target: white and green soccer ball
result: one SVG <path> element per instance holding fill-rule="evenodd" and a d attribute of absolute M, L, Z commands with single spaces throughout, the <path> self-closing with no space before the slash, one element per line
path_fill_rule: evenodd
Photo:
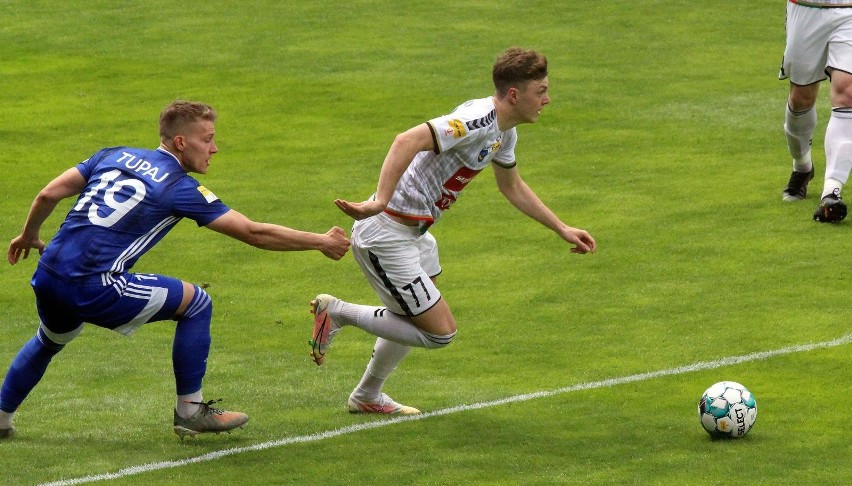
<path fill-rule="evenodd" d="M 701 424 L 706 431 L 714 438 L 738 438 L 746 435 L 755 423 L 757 414 L 757 406 L 755 398 L 749 390 L 740 383 L 729 381 L 723 381 L 713 385 L 706 390 L 699 401 L 698 412 Z"/>

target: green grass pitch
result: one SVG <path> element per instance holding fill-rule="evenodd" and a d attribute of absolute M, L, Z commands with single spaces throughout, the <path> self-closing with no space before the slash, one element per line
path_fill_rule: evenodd
<path fill-rule="evenodd" d="M 378 303 L 350 255 L 335 263 L 316 253 L 267 253 L 183 222 L 134 268 L 206 284 L 214 302 L 213 340 L 204 394 L 253 417 L 245 430 L 181 442 L 171 431 L 173 393 L 170 354 L 174 323 L 154 323 L 128 338 L 91 326 L 62 352 L 17 415 L 18 437 L 0 444 L 0 484 L 74 484 L 79 477 L 115 485 L 190 484 L 722 484 L 841 484 L 849 480 L 850 326 L 850 222 L 823 226 L 810 221 L 824 168 L 822 136 L 828 115 L 827 86 L 821 94 L 814 152 L 818 174 L 807 201 L 785 205 L 779 195 L 791 170 L 782 129 L 787 83 L 775 80 L 784 45 L 784 4 L 780 1 L 663 1 L 553 2 L 530 0 L 450 2 L 309 1 L 222 2 L 59 2 L 0 1 L 0 233 L 7 241 L 17 235 L 34 195 L 52 177 L 107 145 L 156 146 L 158 110 L 176 98 L 202 100 L 218 108 L 218 153 L 202 182 L 227 203 L 252 218 L 316 232 L 352 224 L 332 200 L 366 198 L 375 187 L 381 162 L 395 134 L 472 98 L 491 95 L 490 66 L 503 49 L 514 44 L 541 50 L 549 57 L 551 101 L 537 124 L 519 126 L 518 165 L 522 176 L 565 221 L 593 233 L 600 247 L 595 255 L 574 256 L 553 234 L 524 217 L 499 195 L 490 173 L 478 177 L 433 231 L 439 241 L 444 272 L 438 283 L 459 321 L 458 339 L 445 350 L 412 352 L 385 388 L 392 397 L 435 415 L 400 423 L 346 414 L 344 404 L 370 356 L 373 338 L 355 328 L 345 328 L 321 369 L 308 358 L 309 300 L 320 291 L 363 303 Z M 720 380 L 739 381 L 756 394 L 758 422 L 743 440 L 713 442 L 697 422 L 697 402 L 706 387 Z M 0 272 L 0 374 L 38 325 L 29 280 L 36 262 L 32 258 Z M 632 381 L 624 377 L 826 341 L 837 344 Z M 46 222 L 42 237 L 52 237 L 71 201 Z M 503 403 L 503 399 L 568 388 L 561 392 Z"/>

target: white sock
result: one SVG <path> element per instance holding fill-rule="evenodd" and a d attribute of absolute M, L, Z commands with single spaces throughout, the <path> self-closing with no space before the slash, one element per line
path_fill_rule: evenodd
<path fill-rule="evenodd" d="M 836 191 L 836 193 L 839 197 L 842 190 L 843 184 L 838 181 L 830 178 L 825 180 L 824 186 L 821 198 Z"/>
<path fill-rule="evenodd" d="M 352 396 L 359 400 L 366 401 L 374 401 L 379 398 L 384 383 L 410 351 L 410 347 L 398 344 L 378 337 L 374 348 L 372 357 L 358 385 L 352 392 Z"/>
<path fill-rule="evenodd" d="M 354 325 L 357 321 L 361 306 L 355 304 L 351 304 L 338 299 L 331 302 L 328 309 L 329 313 L 333 316 L 332 322 L 341 325 Z"/>
<path fill-rule="evenodd" d="M 395 314 L 386 308 L 348 303 L 339 300 L 329 305 L 329 312 L 337 323 L 341 325 L 353 325 L 373 335 L 407 346 L 430 348 L 440 347 L 450 341 L 453 336 L 437 336 L 424 332 L 413 324 L 408 318 Z"/>
<path fill-rule="evenodd" d="M 14 412 L 11 413 L 0 410 L 0 429 L 10 429 L 13 425 Z"/>
<path fill-rule="evenodd" d="M 841 188 L 846 182 L 852 169 L 852 108 L 834 108 L 828 123 L 825 136 L 826 164 L 825 183 L 822 195 L 823 197 Z"/>
<path fill-rule="evenodd" d="M 817 123 L 817 113 L 814 106 L 809 109 L 801 112 L 793 112 L 788 103 L 785 113 L 785 123 L 784 127 L 789 151 L 793 158 L 794 170 L 800 172 L 808 172 L 813 168 L 811 154 L 811 144 L 813 133 Z"/>
<path fill-rule="evenodd" d="M 188 402 L 203 402 L 203 395 L 201 390 L 194 393 L 186 395 L 177 395 L 176 410 L 179 416 L 183 418 L 188 418 L 195 414 L 200 409 L 200 405 Z"/>

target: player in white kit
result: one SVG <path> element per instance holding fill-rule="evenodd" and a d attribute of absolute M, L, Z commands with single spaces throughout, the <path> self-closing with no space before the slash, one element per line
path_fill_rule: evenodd
<path fill-rule="evenodd" d="M 826 170 L 820 202 L 813 216 L 814 220 L 821 222 L 839 222 L 845 218 L 848 209 L 840 194 L 852 168 L 852 0 L 790 0 L 787 5 L 786 32 L 786 45 L 779 78 L 791 80 L 785 115 L 785 131 L 789 150 L 793 160 L 793 171 L 781 197 L 786 201 L 797 201 L 806 198 L 808 182 L 815 176 L 811 154 L 811 142 L 817 119 L 815 106 L 820 82 L 829 77 L 832 112 L 826 128 L 825 139 Z"/>
<path fill-rule="evenodd" d="M 382 392 L 384 382 L 413 347 L 433 349 L 446 346 L 454 338 L 457 326 L 452 312 L 435 285 L 435 279 L 441 271 L 436 242 L 428 230 L 455 201 L 467 184 L 486 167 L 492 165 L 499 190 L 513 205 L 572 245 L 571 252 L 586 253 L 596 250 L 595 240 L 586 231 L 566 225 L 543 203 L 519 176 L 515 161 L 516 125 L 536 122 L 541 111 L 549 102 L 546 57 L 534 51 L 511 47 L 496 60 L 492 74 L 496 91 L 493 97 L 467 101 L 450 114 L 435 118 L 397 135 L 383 163 L 376 193 L 367 201 L 358 203 L 337 199 L 334 204 L 356 220 L 352 230 L 353 255 L 385 307 L 375 307 L 348 303 L 327 294 L 320 294 L 311 303 L 314 320 L 311 355 L 319 366 L 323 363 L 329 343 L 342 326 L 353 325 L 378 337 L 372 357 L 360 382 L 348 399 L 348 409 L 354 413 L 412 414 L 420 412 L 415 408 L 399 404 Z"/>

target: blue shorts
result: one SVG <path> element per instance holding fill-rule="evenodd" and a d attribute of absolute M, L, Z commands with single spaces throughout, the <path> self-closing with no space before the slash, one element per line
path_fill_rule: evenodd
<path fill-rule="evenodd" d="M 145 323 L 173 318 L 183 299 L 183 281 L 162 275 L 125 273 L 108 275 L 82 280 L 64 279 L 39 265 L 31 281 L 36 297 L 36 305 L 43 329 L 51 339 L 57 338 L 59 344 L 65 344 L 79 333 L 84 322 L 89 323 L 127 335 Z"/>

